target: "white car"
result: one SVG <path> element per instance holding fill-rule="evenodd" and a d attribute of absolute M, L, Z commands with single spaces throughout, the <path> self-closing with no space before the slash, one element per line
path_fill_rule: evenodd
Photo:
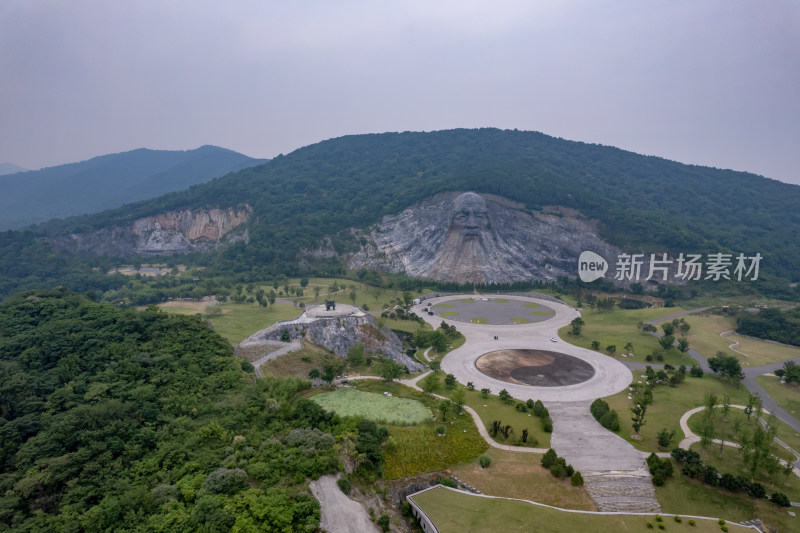
<path fill-rule="evenodd" d="M 558 342 L 558 339 L 554 337 L 551 337 L 550 341 L 551 340 L 553 342 Z"/>

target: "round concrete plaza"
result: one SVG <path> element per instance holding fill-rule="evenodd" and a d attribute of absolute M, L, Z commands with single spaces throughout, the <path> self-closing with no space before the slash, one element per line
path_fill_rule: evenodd
<path fill-rule="evenodd" d="M 591 365 L 576 357 L 551 351 L 524 349 L 507 349 L 490 352 L 479 357 L 475 363 L 479 371 L 493 378 L 515 384 L 548 387 L 575 385 L 586 381 L 594 375 L 595 371 Z"/>
<path fill-rule="evenodd" d="M 431 306 L 431 310 L 438 316 L 445 320 L 477 324 L 504 325 L 520 325 L 548 320 L 556 315 L 555 311 L 543 303 L 516 298 L 486 297 L 473 296 L 466 298 L 460 298 L 446 299 Z"/>
<path fill-rule="evenodd" d="M 494 395 L 504 388 L 515 398 L 520 400 L 535 399 L 557 402 L 576 402 L 609 396 L 625 389 L 632 381 L 632 374 L 622 363 L 597 352 L 572 345 L 558 338 L 558 330 L 580 315 L 579 311 L 563 303 L 531 297 L 502 295 L 482 295 L 477 298 L 506 300 L 517 300 L 517 309 L 535 310 L 540 308 L 524 307 L 525 303 L 534 303 L 552 310 L 553 314 L 544 320 L 512 324 L 509 316 L 500 324 L 466 321 L 456 322 L 454 316 L 429 315 L 422 310 L 428 306 L 439 312 L 458 312 L 459 307 L 446 307 L 437 309 L 437 305 L 474 298 L 474 295 L 465 294 L 433 298 L 415 306 L 414 310 L 436 329 L 444 319 L 455 325 L 466 338 L 464 345 L 448 353 L 440 364 L 444 372 L 453 374 L 461 384 L 471 383 L 479 390 L 487 387 Z M 503 380 L 479 370 L 477 362 L 482 356 L 503 350 L 544 352 L 553 354 L 553 362 L 560 356 L 571 356 L 587 366 L 565 359 L 547 372 L 541 372 L 543 364 L 553 364 L 543 359 L 538 362 L 539 368 L 521 369 L 527 366 L 537 367 L 535 363 L 512 364 Z M 568 368 L 580 368 L 582 375 L 574 377 L 574 382 L 570 382 L 569 376 L 573 371 Z M 551 374 L 553 379 L 536 383 L 539 373 L 544 378 Z M 472 303 L 463 302 L 465 306 L 480 305 L 476 302 Z M 537 384 L 528 384 L 526 379 Z M 499 323 L 503 318 L 495 318 Z"/>

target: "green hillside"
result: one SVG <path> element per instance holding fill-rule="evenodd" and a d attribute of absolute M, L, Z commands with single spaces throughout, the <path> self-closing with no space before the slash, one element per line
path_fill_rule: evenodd
<path fill-rule="evenodd" d="M 181 259 L 210 267 L 209 272 L 228 273 L 248 272 L 253 279 L 285 275 L 331 274 L 342 270 L 337 260 L 301 262 L 298 253 L 328 235 L 340 253 L 357 247 L 347 228 L 366 226 L 439 192 L 471 190 L 503 196 L 523 202 L 531 211 L 552 204 L 576 209 L 600 222 L 601 237 L 625 249 L 653 252 L 760 252 L 764 257 L 759 287 L 775 292 L 788 291 L 788 281 L 800 280 L 800 211 L 800 187 L 742 172 L 687 165 L 608 147 L 564 140 L 533 132 L 479 129 L 416 133 L 393 133 L 340 137 L 306 147 L 258 166 L 176 193 L 107 212 L 42 225 L 28 233 L 4 234 L 0 239 L 0 250 L 22 256 L 43 258 L 35 267 L 4 259 L 0 267 L 3 295 L 20 286 L 31 286 L 33 277 L 80 282 L 79 290 L 91 285 L 83 267 L 102 261 L 95 258 L 64 258 L 50 251 L 42 237 L 124 223 L 169 209 L 192 207 L 225 207 L 247 202 L 254 208 L 248 244 L 241 242 L 211 256 Z"/>

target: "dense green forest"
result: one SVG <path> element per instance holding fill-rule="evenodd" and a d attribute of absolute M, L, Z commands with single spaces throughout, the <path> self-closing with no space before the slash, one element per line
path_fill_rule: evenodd
<path fill-rule="evenodd" d="M 775 296 L 789 292 L 787 282 L 800 280 L 800 244 L 796 237 L 800 229 L 800 187 L 741 172 L 687 165 L 604 146 L 568 141 L 533 132 L 480 129 L 416 133 L 393 133 L 340 137 L 309 146 L 252 168 L 152 200 L 95 215 L 50 222 L 23 232 L 8 232 L 0 236 L 0 294 L 7 295 L 18 289 L 61 282 L 80 290 L 96 281 L 86 268 L 121 258 L 62 257 L 52 251 L 46 237 L 121 224 L 170 209 L 193 207 L 227 207 L 247 202 L 254 208 L 248 245 L 241 241 L 213 255 L 182 257 L 180 261 L 207 266 L 210 274 L 235 275 L 245 273 L 258 279 L 270 279 L 276 275 L 330 275 L 342 272 L 338 260 L 300 260 L 300 250 L 315 248 L 322 238 L 329 235 L 336 250 L 343 253 L 359 246 L 347 228 L 366 226 L 440 192 L 469 190 L 500 195 L 522 202 L 532 211 L 551 204 L 574 208 L 600 222 L 601 237 L 625 249 L 652 252 L 693 253 L 722 252 L 763 254 L 758 289 Z M 21 263 L 16 259 L 21 256 L 32 259 Z"/>
<path fill-rule="evenodd" d="M 800 307 L 791 310 L 783 311 L 776 309 L 761 309 L 756 313 L 742 312 L 737 318 L 737 333 L 792 345 L 800 346 Z"/>
<path fill-rule="evenodd" d="M 198 317 L 170 315 L 152 307 L 142 312 L 96 303 L 61 288 L 52 291 L 20 293 L 0 305 L 0 531 L 229 531 L 309 531 L 319 524 L 319 504 L 308 494 L 308 479 L 338 470 L 341 435 L 346 435 L 353 451 L 364 458 L 359 468 L 365 476 L 379 475 L 382 460 L 381 441 L 375 424 L 337 418 L 307 399 L 294 399 L 309 383 L 298 379 L 265 378 L 256 382 L 233 355 L 232 348 Z"/>

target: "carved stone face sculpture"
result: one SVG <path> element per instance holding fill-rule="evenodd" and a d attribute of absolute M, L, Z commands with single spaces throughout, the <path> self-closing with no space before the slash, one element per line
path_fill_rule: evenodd
<path fill-rule="evenodd" d="M 495 260 L 496 243 L 493 234 L 489 211 L 485 199 L 476 193 L 467 192 L 460 195 L 453 200 L 450 222 L 444 240 L 436 253 L 435 259 L 427 275 L 436 279 L 441 278 L 463 283 L 481 283 L 487 281 L 485 271 Z"/>
<path fill-rule="evenodd" d="M 485 201 L 482 197 L 474 193 L 465 193 L 454 199 L 454 212 L 451 219 L 450 230 L 460 233 L 464 239 L 475 239 L 480 238 L 481 233 L 489 230 L 490 226 L 488 211 Z"/>

